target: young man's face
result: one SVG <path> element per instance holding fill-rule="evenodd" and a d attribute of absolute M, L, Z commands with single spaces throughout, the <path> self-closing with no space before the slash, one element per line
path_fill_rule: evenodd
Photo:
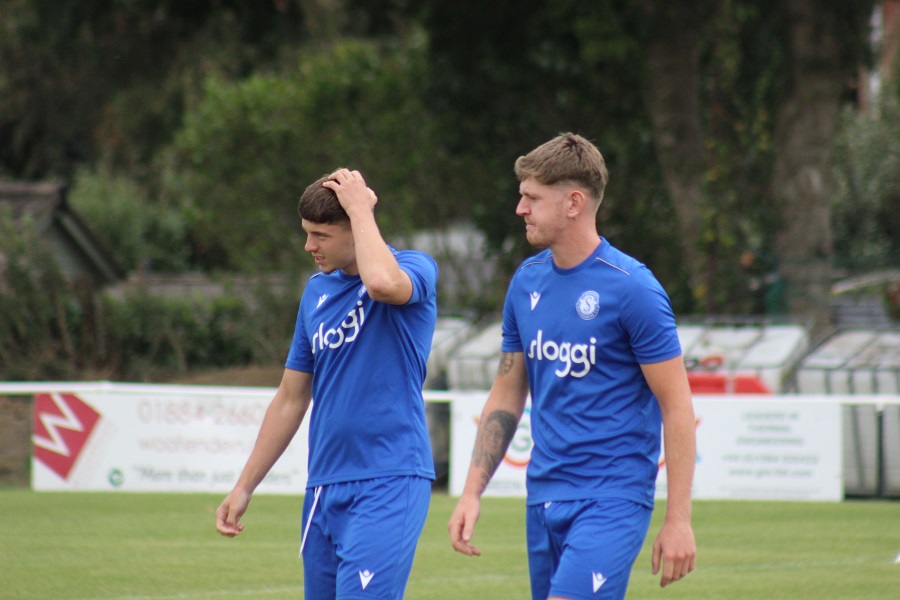
<path fill-rule="evenodd" d="M 340 270 L 349 275 L 358 275 L 355 253 L 355 247 L 349 223 L 326 224 L 316 223 L 303 219 L 301 223 L 303 230 L 308 234 L 304 249 L 311 253 L 319 270 L 325 273 L 330 273 L 336 270 Z"/>
<path fill-rule="evenodd" d="M 538 248 L 546 248 L 552 246 L 557 239 L 561 236 L 566 226 L 566 212 L 568 189 L 564 186 L 548 186 L 540 183 L 533 178 L 528 178 L 521 182 L 519 187 L 520 199 L 516 208 L 516 214 L 524 219 L 526 226 L 526 237 L 529 243 Z"/>

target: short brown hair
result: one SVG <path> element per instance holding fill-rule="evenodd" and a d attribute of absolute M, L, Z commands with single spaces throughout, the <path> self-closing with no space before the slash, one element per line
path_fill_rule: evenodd
<path fill-rule="evenodd" d="M 608 179 L 608 172 L 602 154 L 590 141 L 574 133 L 563 133 L 536 148 L 524 156 L 520 156 L 515 162 L 515 172 L 519 181 L 532 178 L 542 184 L 551 186 L 563 182 L 571 182 L 584 187 L 599 204 L 602 200 Z"/>
<path fill-rule="evenodd" d="M 334 191 L 321 185 L 330 179 L 330 174 L 321 177 L 307 187 L 301 195 L 298 205 L 298 212 L 302 220 L 320 224 L 326 224 L 349 223 L 349 217 L 341 205 Z"/>

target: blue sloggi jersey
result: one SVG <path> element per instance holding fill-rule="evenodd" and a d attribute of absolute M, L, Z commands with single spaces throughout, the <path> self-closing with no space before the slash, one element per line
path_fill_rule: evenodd
<path fill-rule="evenodd" d="M 436 295 L 437 265 L 429 255 L 414 251 L 397 251 L 392 248 L 399 265 L 410 277 L 413 287 L 412 297 L 406 305 L 399 306 L 373 301 L 368 295 L 360 277 L 345 275 L 342 271 L 316 274 L 309 280 L 300 302 L 294 336 L 286 364 L 289 369 L 313 373 L 309 442 L 308 487 L 388 476 L 418 476 L 434 480 L 434 470 L 422 392 L 437 315 Z"/>
<path fill-rule="evenodd" d="M 549 249 L 522 263 L 511 281 L 504 307 L 502 351 L 523 352 L 532 396 L 531 426 L 534 445 L 527 473 L 528 503 L 595 498 L 620 498 L 652 507 L 661 441 L 661 411 L 645 380 L 639 365 L 668 360 L 681 354 L 673 312 L 667 295 L 652 273 L 641 263 L 618 250 L 601 238 L 599 246 L 587 260 L 570 270 L 555 267 Z"/>

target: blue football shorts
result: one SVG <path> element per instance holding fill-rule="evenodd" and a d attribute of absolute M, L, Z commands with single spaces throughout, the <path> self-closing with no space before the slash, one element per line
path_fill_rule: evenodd
<path fill-rule="evenodd" d="M 652 509 L 630 501 L 605 499 L 599 500 L 557 501 L 527 506 L 527 538 L 532 596 L 533 600 L 545 600 L 549 597 L 559 597 L 574 600 L 616 600 L 625 598 L 631 569 L 641 549 L 649 527 Z"/>
<path fill-rule="evenodd" d="M 306 600 L 365 599 L 402 600 L 412 566 L 417 543 L 425 523 L 431 495 L 431 482 L 421 476 L 379 478 L 327 485 L 308 490 L 304 498 L 300 553 L 304 563 L 304 587 Z"/>

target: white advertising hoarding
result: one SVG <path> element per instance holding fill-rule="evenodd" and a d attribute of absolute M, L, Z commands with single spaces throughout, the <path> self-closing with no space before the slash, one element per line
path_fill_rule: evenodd
<path fill-rule="evenodd" d="M 51 490 L 229 492 L 253 447 L 263 417 L 275 390 L 250 388 L 205 388 L 197 386 L 139 386 L 110 384 L 103 387 L 35 393 L 32 471 L 32 487 L 37 490 Z M 303 493 L 306 486 L 308 418 L 288 448 L 258 488 L 260 493 Z"/>
<path fill-rule="evenodd" d="M 37 490 L 71 490 L 229 492 L 251 451 L 274 389 L 189 386 L 145 386 L 122 384 L 50 386 L 35 393 L 32 471 L 32 487 Z M 839 501 L 843 498 L 841 398 L 800 396 L 704 395 L 693 398 L 697 422 L 697 460 L 692 497 L 699 499 L 767 499 Z M 426 401 L 451 401 L 449 490 L 452 495 L 461 494 L 487 392 L 426 392 Z M 506 454 L 485 493 L 494 496 L 526 496 L 525 472 L 533 448 L 528 406 Z M 308 417 L 288 448 L 258 489 L 260 493 L 304 493 L 307 476 Z M 666 468 L 663 454 L 657 484 L 657 497 L 666 497 Z"/>
<path fill-rule="evenodd" d="M 693 398 L 697 422 L 697 460 L 692 497 L 699 499 L 766 499 L 839 501 L 843 498 L 841 414 L 840 403 L 828 397 L 802 398 L 795 396 L 700 396 Z M 450 494 L 459 495 L 463 489 L 482 407 L 487 393 L 456 398 L 451 406 L 452 430 L 450 473 Z M 527 409 L 510 449 L 487 488 L 484 495 L 525 496 L 525 472 L 532 445 L 529 414 Z M 656 496 L 665 498 L 667 484 L 664 454 L 661 455 Z"/>
<path fill-rule="evenodd" d="M 698 396 L 693 399 L 697 425 L 697 459 L 692 496 L 697 499 L 750 499 L 839 501 L 843 499 L 842 453 L 842 415 L 840 403 L 826 397 L 768 396 L 747 395 L 743 396 Z M 657 483 L 657 497 L 665 497 L 667 479 L 663 456 Z"/>

